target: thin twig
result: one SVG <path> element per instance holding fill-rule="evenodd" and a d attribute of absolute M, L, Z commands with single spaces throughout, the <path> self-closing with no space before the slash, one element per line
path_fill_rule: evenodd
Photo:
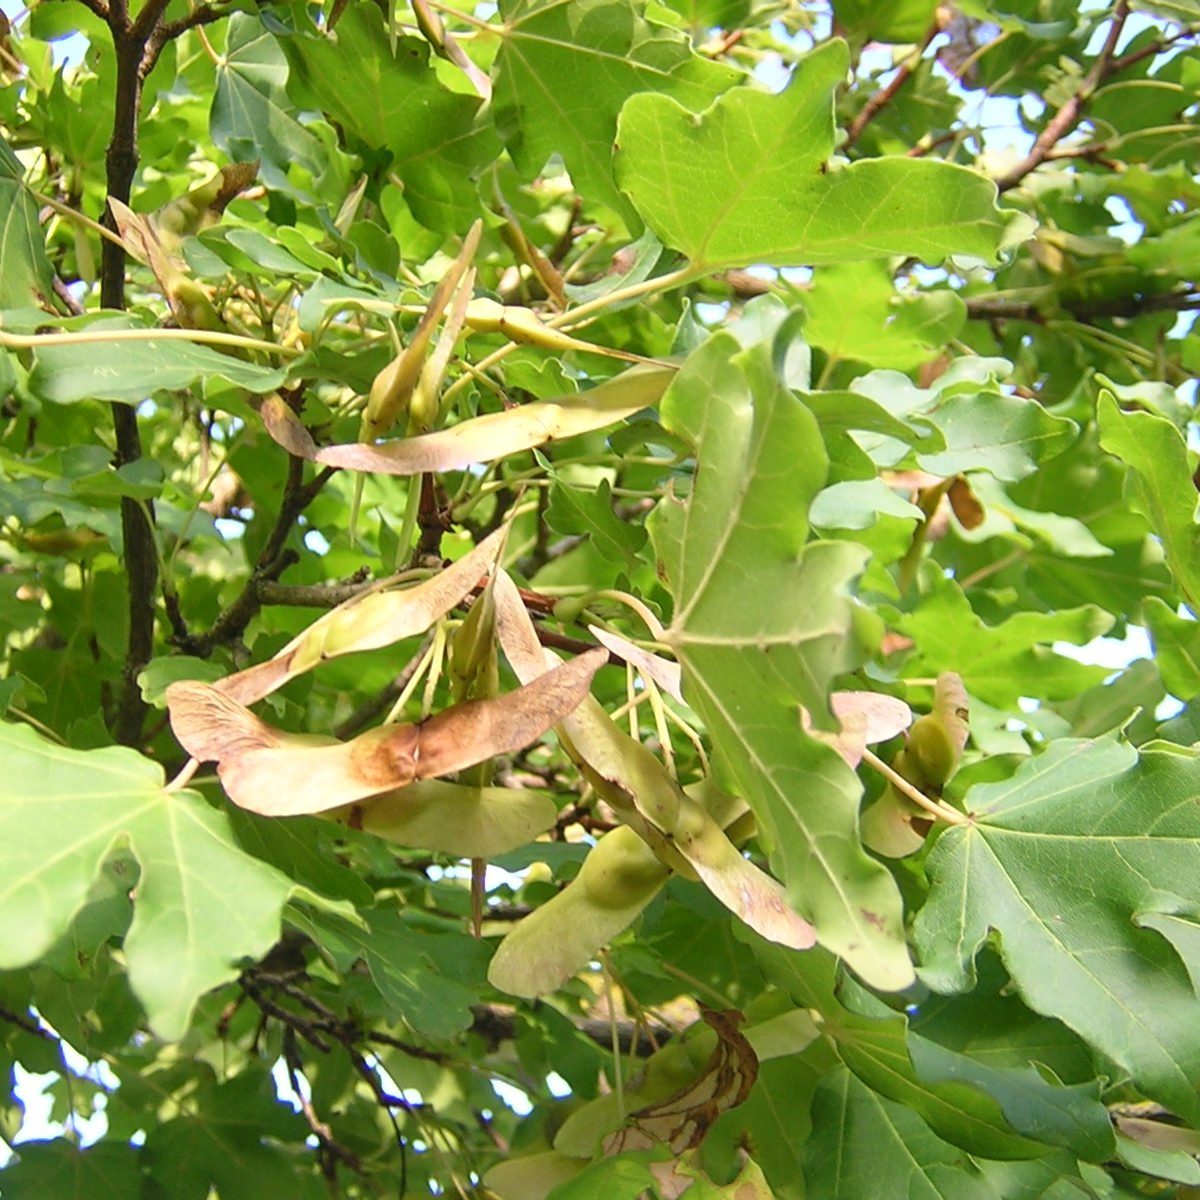
<path fill-rule="evenodd" d="M 889 104 L 915 71 L 928 47 L 941 30 L 939 22 L 935 21 L 930 26 L 920 43 L 901 65 L 887 85 L 870 97 L 851 123 L 841 147 L 843 152 L 855 143 L 867 125 Z"/>
<path fill-rule="evenodd" d="M 1128 0 L 1118 0 L 1113 12 L 1108 33 L 1101 51 L 1077 90 L 1060 108 L 1042 130 L 1029 153 L 1023 160 L 996 181 L 999 191 L 1004 192 L 1018 185 L 1045 161 L 1058 142 L 1074 128 L 1099 86 L 1114 69 L 1114 54 L 1128 15 Z"/>
<path fill-rule="evenodd" d="M 316 497 L 324 485 L 335 472 L 335 468 L 324 468 L 306 486 L 303 481 L 304 460 L 289 455 L 288 476 L 275 523 L 259 555 L 256 565 L 242 591 L 206 633 L 189 638 L 181 647 L 189 653 L 205 658 L 217 645 L 233 644 L 241 638 L 250 622 L 262 606 L 259 590 L 263 583 L 276 580 L 290 566 L 299 560 L 298 552 L 284 547 L 297 518 Z"/>

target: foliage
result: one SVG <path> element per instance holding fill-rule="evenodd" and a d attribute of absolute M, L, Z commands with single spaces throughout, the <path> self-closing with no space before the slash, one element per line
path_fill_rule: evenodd
<path fill-rule="evenodd" d="M 0 745 L 0 1058 L 13 1086 L 0 1111 L 5 1196 L 292 1197 L 449 1193 L 521 1200 L 662 1196 L 1012 1199 L 1200 1195 L 1200 716 L 1200 578 L 1191 375 L 1199 363 L 1200 186 L 1196 182 L 1200 12 L 1194 3 L 673 0 L 210 2 L 43 0 L 0 28 Z M 21 1129 L 29 1072 L 42 1072 L 62 1136 Z M 1092 642 L 1145 627 L 1157 654 L 1104 667 Z"/>

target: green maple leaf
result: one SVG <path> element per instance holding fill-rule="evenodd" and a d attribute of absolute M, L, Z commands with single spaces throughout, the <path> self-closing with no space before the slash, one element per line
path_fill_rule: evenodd
<path fill-rule="evenodd" d="M 166 792 L 161 766 L 126 748 L 78 751 L 52 744 L 25 726 L 1 725 L 0 752 L 5 763 L 5 782 L 0 791 L 0 841 L 6 848 L 6 871 L 0 886 L 0 969 L 14 969 L 38 960 L 68 930 L 108 856 L 126 846 L 142 868 L 134 892 L 134 918 L 123 944 L 131 986 L 144 1006 L 153 1030 L 166 1039 L 182 1037 L 197 998 L 204 992 L 237 976 L 239 959 L 261 957 L 279 937 L 282 907 L 293 894 L 316 898 L 285 875 L 239 849 L 225 816 L 192 791 Z"/>
<path fill-rule="evenodd" d="M 922 977 L 935 991 L 965 991 L 972 983 L 974 957 L 992 930 L 998 933 L 1000 954 L 1025 1003 L 1039 1013 L 1056 1017 L 1128 1072 L 1139 1088 L 1192 1123 L 1200 1117 L 1200 1006 L 1188 971 L 1197 972 L 1195 923 L 1200 911 L 1200 877 L 1195 868 L 1200 825 L 1200 756 L 1195 751 L 1156 749 L 1141 754 L 1112 738 L 1098 741 L 1060 741 L 1002 783 L 976 786 L 966 796 L 973 821 L 944 831 L 926 862 L 933 889 L 914 927 Z"/>
<path fill-rule="evenodd" d="M 863 977 L 882 987 L 904 987 L 912 977 L 903 938 L 899 897 L 889 873 L 863 853 L 856 828 L 861 785 L 840 757 L 801 733 L 799 707 L 824 714 L 830 682 L 854 653 L 858 613 L 848 597 L 848 586 L 864 565 L 866 550 L 847 542 L 807 542 L 807 506 L 824 485 L 828 463 L 817 420 L 778 380 L 763 344 L 742 352 L 731 334 L 714 335 L 689 359 L 664 397 L 661 408 L 663 425 L 695 446 L 698 466 L 688 499 L 668 497 L 653 514 L 650 531 L 676 601 L 675 615 L 666 637 L 684 668 L 686 696 L 701 715 L 733 786 L 751 805 L 794 909 L 816 926 L 821 942 L 845 957 Z"/>
<path fill-rule="evenodd" d="M 1007 217 L 997 208 L 995 184 L 969 169 L 927 159 L 865 159 L 840 167 L 829 167 L 835 147 L 834 93 L 846 77 L 850 58 L 844 42 L 832 40 L 806 56 L 785 92 L 776 96 L 746 88 L 728 91 L 699 116 L 671 95 L 636 95 L 625 104 L 618 127 L 617 179 L 642 217 L 663 243 L 680 250 L 697 265 L 712 268 L 750 263 L 815 265 L 904 254 L 938 262 L 955 253 L 994 261 L 1007 238 Z"/>
<path fill-rule="evenodd" d="M 642 15 L 645 5 L 631 0 L 509 0 L 500 6 L 504 22 L 501 45 L 496 61 L 494 104 L 496 124 L 517 167 L 529 177 L 541 171 L 549 157 L 560 153 L 576 188 L 587 198 L 630 212 L 614 181 L 612 149 L 621 108 L 629 97 L 644 93 L 666 93 L 690 108 L 701 108 L 742 78 L 740 74 L 696 55 L 683 33 L 647 21 Z"/>

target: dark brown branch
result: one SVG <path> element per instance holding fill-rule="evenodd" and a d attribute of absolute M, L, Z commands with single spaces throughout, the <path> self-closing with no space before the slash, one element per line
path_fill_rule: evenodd
<path fill-rule="evenodd" d="M 12 1023 L 28 1033 L 39 1038 L 50 1041 L 57 1041 L 54 1035 L 38 1024 L 36 1020 L 26 1015 L 18 1013 L 0 1004 L 0 1019 Z"/>
<path fill-rule="evenodd" d="M 1180 41 L 1196 37 L 1200 30 L 1188 27 L 1167 38 L 1154 40 L 1137 50 L 1113 60 L 1111 67 L 1111 74 L 1117 74 L 1145 59 L 1161 53 Z"/>
<path fill-rule="evenodd" d="M 52 283 L 55 294 L 73 316 L 83 315 L 85 311 L 71 293 L 67 284 L 59 275 L 55 273 Z"/>
<path fill-rule="evenodd" d="M 376 580 L 359 579 L 349 582 L 308 585 L 286 585 L 270 580 L 261 580 L 255 587 L 260 605 L 271 605 L 331 609 L 368 592 L 378 585 Z"/>
<path fill-rule="evenodd" d="M 298 517 L 316 497 L 324 485 L 335 472 L 335 468 L 324 468 L 306 486 L 303 481 L 304 460 L 289 455 L 287 481 L 275 523 L 262 549 L 249 579 L 239 595 L 204 634 L 175 640 L 188 653 L 205 658 L 216 646 L 235 644 L 263 604 L 259 589 L 265 583 L 276 581 L 285 570 L 300 559 L 296 551 L 284 547 Z"/>
<path fill-rule="evenodd" d="M 125 569 L 128 583 L 128 638 L 119 691 L 111 723 L 114 739 L 123 745 L 138 745 L 147 709 L 137 677 L 153 655 L 158 567 L 153 504 L 122 496 L 120 505 Z M 137 141 L 142 79 L 140 69 L 143 43 L 130 35 L 125 19 L 123 0 L 112 0 L 107 17 L 113 38 L 116 61 L 114 118 L 111 138 L 106 153 L 106 177 L 108 196 L 128 204 L 138 157 Z M 103 240 L 100 275 L 101 306 L 113 309 L 124 309 L 125 252 L 119 241 Z M 124 404 L 112 404 L 111 408 L 116 442 L 115 464 L 117 468 L 137 461 L 143 455 L 135 408 Z M 106 208 L 103 222 L 115 231 L 113 216 Z"/>
<path fill-rule="evenodd" d="M 149 38 L 143 55 L 141 71 L 143 79 L 149 75 L 166 45 L 190 29 L 213 23 L 229 15 L 231 9 L 215 9 L 206 4 L 201 4 L 185 17 L 157 26 Z"/>
<path fill-rule="evenodd" d="M 109 8 L 104 0 L 78 0 L 82 4 L 107 24 L 110 22 L 111 16 Z"/>
<path fill-rule="evenodd" d="M 1026 157 L 1008 172 L 995 181 L 1000 192 L 1004 192 L 1018 185 L 1045 161 L 1058 142 L 1072 130 L 1081 118 L 1086 107 L 1100 85 L 1114 71 L 1114 54 L 1128 15 L 1128 0 L 1118 0 L 1113 12 L 1108 33 L 1101 51 L 1077 90 L 1049 120 Z"/>
<path fill-rule="evenodd" d="M 422 647 L 388 685 L 364 702 L 334 729 L 334 736 L 340 739 L 348 739 L 370 726 L 394 705 L 412 678 L 432 636 L 431 634 Z"/>
<path fill-rule="evenodd" d="M 855 143 L 865 128 L 892 100 L 916 70 L 924 53 L 941 29 L 940 23 L 936 21 L 929 28 L 918 47 L 900 66 L 888 84 L 870 97 L 851 123 L 841 147 L 843 152 Z"/>

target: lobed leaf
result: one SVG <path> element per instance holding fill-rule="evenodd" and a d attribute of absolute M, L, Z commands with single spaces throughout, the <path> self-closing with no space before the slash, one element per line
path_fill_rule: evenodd
<path fill-rule="evenodd" d="M 181 1038 L 200 994 L 238 976 L 240 958 L 260 958 L 279 937 L 281 909 L 298 888 L 287 876 L 241 851 L 224 816 L 192 791 L 165 792 L 161 767 L 133 751 L 117 747 L 81 752 L 52 744 L 25 726 L 0 725 L 0 741 L 6 766 L 5 782 L 0 789 L 0 837 L 7 848 L 7 867 L 0 888 L 0 969 L 11 969 L 33 963 L 67 930 L 107 857 L 126 844 L 141 868 L 134 903 L 134 919 L 124 943 L 130 982 L 156 1033 L 163 1038 Z"/>
<path fill-rule="evenodd" d="M 785 882 L 790 906 L 812 922 L 822 943 L 846 957 L 855 970 L 880 987 L 904 987 L 912 978 L 903 936 L 899 896 L 888 873 L 861 850 L 856 824 L 861 787 L 849 767 L 830 749 L 804 736 L 799 710 L 827 714 L 829 685 L 855 648 L 856 612 L 847 594 L 851 580 L 862 568 L 866 550 L 848 543 L 806 543 L 808 504 L 824 484 L 827 461 L 819 429 L 811 414 L 776 378 L 763 348 L 740 351 L 728 334 L 716 334 L 690 357 L 661 404 L 663 424 L 695 445 L 697 474 L 688 499 L 667 498 L 651 516 L 651 534 L 677 605 L 667 637 L 684 669 L 685 695 L 704 720 L 720 762 L 758 817 L 760 834 Z"/>
<path fill-rule="evenodd" d="M 945 830 L 925 863 L 933 887 L 914 928 L 922 979 L 937 991 L 958 992 L 971 986 L 973 959 L 991 930 L 998 934 L 1000 954 L 1025 1002 L 1037 1012 L 1058 1018 L 1129 1073 L 1140 1089 L 1192 1123 L 1200 1116 L 1195 1084 L 1200 1075 L 1200 1035 L 1195 994 L 1182 955 L 1194 971 L 1196 944 L 1144 928 L 1160 919 L 1200 912 L 1200 893 L 1193 861 L 1200 820 L 1194 801 L 1200 782 L 1200 761 L 1192 751 L 1148 750 L 1140 755 L 1111 737 L 1096 742 L 1059 740 L 1003 783 L 978 785 L 966 794 L 972 823 Z"/>
<path fill-rule="evenodd" d="M 1096 405 L 1101 447 L 1121 460 L 1131 470 L 1131 500 L 1135 509 L 1145 515 L 1162 543 L 1168 565 L 1186 603 L 1200 615 L 1200 526 L 1196 521 L 1196 493 L 1187 447 L 1181 432 L 1168 420 L 1148 411 L 1122 411 L 1110 390 L 1102 389 Z"/>
<path fill-rule="evenodd" d="M 723 905 L 767 939 L 802 950 L 815 944 L 815 930 L 790 907 L 781 886 L 742 855 L 704 805 L 683 791 L 655 756 L 643 744 L 621 730 L 596 701 L 589 697 L 561 723 L 566 747 L 586 777 L 623 820 L 632 826 L 666 865 L 698 878 Z M 531 623 L 509 577 L 501 571 L 495 582 L 500 641 L 519 678 L 536 678 L 554 658 L 541 650 Z"/>
<path fill-rule="evenodd" d="M 835 148 L 834 96 L 850 65 L 846 43 L 833 39 L 805 55 L 784 92 L 775 96 L 748 88 L 729 90 L 698 116 L 670 95 L 639 94 L 626 101 L 617 127 L 616 179 L 660 241 L 683 252 L 695 264 L 709 269 L 746 264 L 815 265 L 905 254 L 936 264 L 951 255 L 968 255 L 995 263 L 1006 234 L 1006 216 L 997 208 L 995 184 L 968 169 L 930 159 L 869 159 L 838 167 L 829 164 Z"/>

